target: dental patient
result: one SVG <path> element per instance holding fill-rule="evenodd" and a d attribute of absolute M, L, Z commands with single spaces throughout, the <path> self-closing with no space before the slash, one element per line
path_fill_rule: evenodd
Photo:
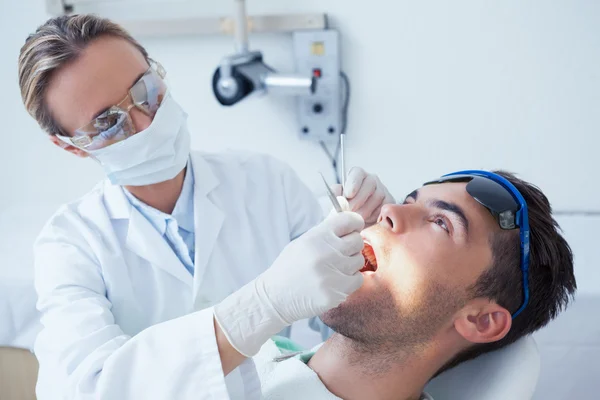
<path fill-rule="evenodd" d="M 404 204 L 383 206 L 377 224 L 363 231 L 365 263 L 363 285 L 342 304 L 322 316 L 322 321 L 337 332 L 317 349 L 274 361 L 273 356 L 286 352 L 272 342 L 266 344 L 254 360 L 260 375 L 263 399 L 331 399 L 406 400 L 431 399 L 423 390 L 428 381 L 438 374 L 465 361 L 501 348 L 543 327 L 566 307 L 576 288 L 571 250 L 552 215 L 549 201 L 538 188 L 509 174 L 470 171 L 472 173 L 446 176 L 425 185 L 407 196 Z"/>

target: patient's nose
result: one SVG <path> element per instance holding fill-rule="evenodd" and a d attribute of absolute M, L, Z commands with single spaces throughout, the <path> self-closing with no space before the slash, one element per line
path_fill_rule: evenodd
<path fill-rule="evenodd" d="M 392 204 L 387 204 L 382 207 L 379 218 L 378 222 L 391 231 L 396 233 L 403 229 L 402 216 L 402 205 Z"/>

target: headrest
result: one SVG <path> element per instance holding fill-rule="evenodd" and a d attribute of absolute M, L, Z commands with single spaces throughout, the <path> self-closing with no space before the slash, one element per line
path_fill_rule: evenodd
<path fill-rule="evenodd" d="M 512 344 L 494 352 L 488 353 L 469 361 L 465 362 L 454 368 L 443 373 L 434 379 L 426 386 L 425 391 L 436 400 L 504 400 L 511 399 L 526 400 L 532 397 L 538 380 L 540 369 L 540 356 L 534 339 L 530 337 L 525 337 Z"/>

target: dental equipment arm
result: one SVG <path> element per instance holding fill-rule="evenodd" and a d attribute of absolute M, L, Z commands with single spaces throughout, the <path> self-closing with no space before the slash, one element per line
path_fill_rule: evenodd
<path fill-rule="evenodd" d="M 232 106 L 252 94 L 275 93 L 289 95 L 310 95 L 316 92 L 317 78 L 311 75 L 285 74 L 278 73 L 272 68 L 263 62 L 263 57 L 261 51 L 249 51 L 247 19 L 245 0 L 234 0 L 235 10 L 234 14 L 235 30 L 235 42 L 236 54 L 224 57 L 213 76 L 213 91 L 219 103 L 225 106 Z"/>
<path fill-rule="evenodd" d="M 246 0 L 235 0 L 235 12 L 234 16 L 235 30 L 234 34 L 235 36 L 235 44 L 237 53 L 241 54 L 249 52 L 248 40 L 247 19 L 246 4 Z"/>

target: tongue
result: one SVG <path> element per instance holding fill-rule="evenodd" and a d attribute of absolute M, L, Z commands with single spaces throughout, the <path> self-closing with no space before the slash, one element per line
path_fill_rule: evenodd
<path fill-rule="evenodd" d="M 365 260 L 365 263 L 363 267 L 360 271 L 361 272 L 371 271 L 375 272 L 375 269 L 373 265 L 367 260 Z"/>

